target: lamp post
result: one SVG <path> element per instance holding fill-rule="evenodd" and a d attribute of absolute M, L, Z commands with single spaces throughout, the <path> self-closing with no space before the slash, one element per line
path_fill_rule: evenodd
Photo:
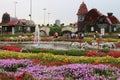
<path fill-rule="evenodd" d="M 15 10 L 14 14 L 16 18 L 16 4 L 19 2 L 15 1 L 14 2 L 15 6 Z"/>
<path fill-rule="evenodd" d="M 30 0 L 30 14 L 29 15 L 31 21 L 32 19 L 32 0 Z"/>
<path fill-rule="evenodd" d="M 46 12 L 46 8 L 42 9 L 44 10 L 44 26 L 45 24 L 45 18 Z"/>

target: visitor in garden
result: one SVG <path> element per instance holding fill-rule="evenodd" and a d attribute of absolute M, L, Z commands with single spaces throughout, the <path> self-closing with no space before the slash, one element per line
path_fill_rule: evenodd
<path fill-rule="evenodd" d="M 75 36 L 75 34 L 73 32 L 71 35 L 72 40 Z"/>
<path fill-rule="evenodd" d="M 81 32 L 79 35 L 79 39 L 81 39 Z"/>
<path fill-rule="evenodd" d="M 58 38 L 58 33 L 56 31 L 56 38 Z"/>
<path fill-rule="evenodd" d="M 84 33 L 81 34 L 81 39 L 84 39 Z"/>
<path fill-rule="evenodd" d="M 55 38 L 59 37 L 58 36 L 58 33 L 56 31 L 53 36 Z"/>
<path fill-rule="evenodd" d="M 67 39 L 70 39 L 71 37 L 71 36 L 68 32 L 66 35 Z"/>
<path fill-rule="evenodd" d="M 75 39 L 78 38 L 78 34 L 75 34 Z"/>

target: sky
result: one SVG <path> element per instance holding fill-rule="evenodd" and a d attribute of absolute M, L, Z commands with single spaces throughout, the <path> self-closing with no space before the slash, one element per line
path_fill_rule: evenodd
<path fill-rule="evenodd" d="M 120 0 L 32 0 L 32 19 L 35 23 L 36 24 L 44 24 L 44 20 L 46 25 L 47 24 L 49 24 L 47 23 L 54 24 L 55 22 L 55 20 L 60 20 L 60 22 L 65 24 L 66 25 L 71 24 L 69 23 L 73 23 L 77 21 L 77 16 L 76 14 L 79 8 L 81 3 L 84 1 L 84 3 L 86 3 L 88 10 L 93 9 L 91 8 L 95 8 L 97 9 L 102 13 L 106 15 L 107 15 L 108 12 L 113 12 L 113 15 L 117 17 L 120 21 Z M 0 0 L 0 20 L 1 22 L 2 15 L 6 12 L 10 14 L 10 16 L 14 17 L 15 16 L 15 12 L 16 12 L 16 18 L 17 17 L 19 19 L 25 19 L 29 20 L 31 18 L 29 17 L 30 11 L 30 0 L 6 0 Z M 16 10 L 17 11 L 15 11 L 15 5 L 16 5 Z M 46 8 L 46 10 L 44 10 L 42 9 Z M 15 3 L 15 1 L 18 3 L 16 4 Z M 51 14 L 48 14 L 49 13 Z"/>

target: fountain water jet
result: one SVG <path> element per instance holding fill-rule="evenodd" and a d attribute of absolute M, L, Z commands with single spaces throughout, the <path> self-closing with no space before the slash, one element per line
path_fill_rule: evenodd
<path fill-rule="evenodd" d="M 35 29 L 34 40 L 34 44 L 35 42 L 38 46 L 39 44 L 40 38 L 40 34 L 39 36 L 40 33 L 39 31 L 39 27 L 40 26 L 36 25 Z"/>

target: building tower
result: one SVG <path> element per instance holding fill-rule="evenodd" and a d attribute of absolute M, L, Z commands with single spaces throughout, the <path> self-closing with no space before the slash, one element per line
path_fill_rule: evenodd
<path fill-rule="evenodd" d="M 83 1 L 79 8 L 77 13 L 78 19 L 78 31 L 83 31 L 84 24 L 83 24 L 85 17 L 85 16 L 88 12 L 88 10 L 86 5 Z"/>
<path fill-rule="evenodd" d="M 60 20 L 55 20 L 55 24 L 56 26 L 60 26 Z"/>

